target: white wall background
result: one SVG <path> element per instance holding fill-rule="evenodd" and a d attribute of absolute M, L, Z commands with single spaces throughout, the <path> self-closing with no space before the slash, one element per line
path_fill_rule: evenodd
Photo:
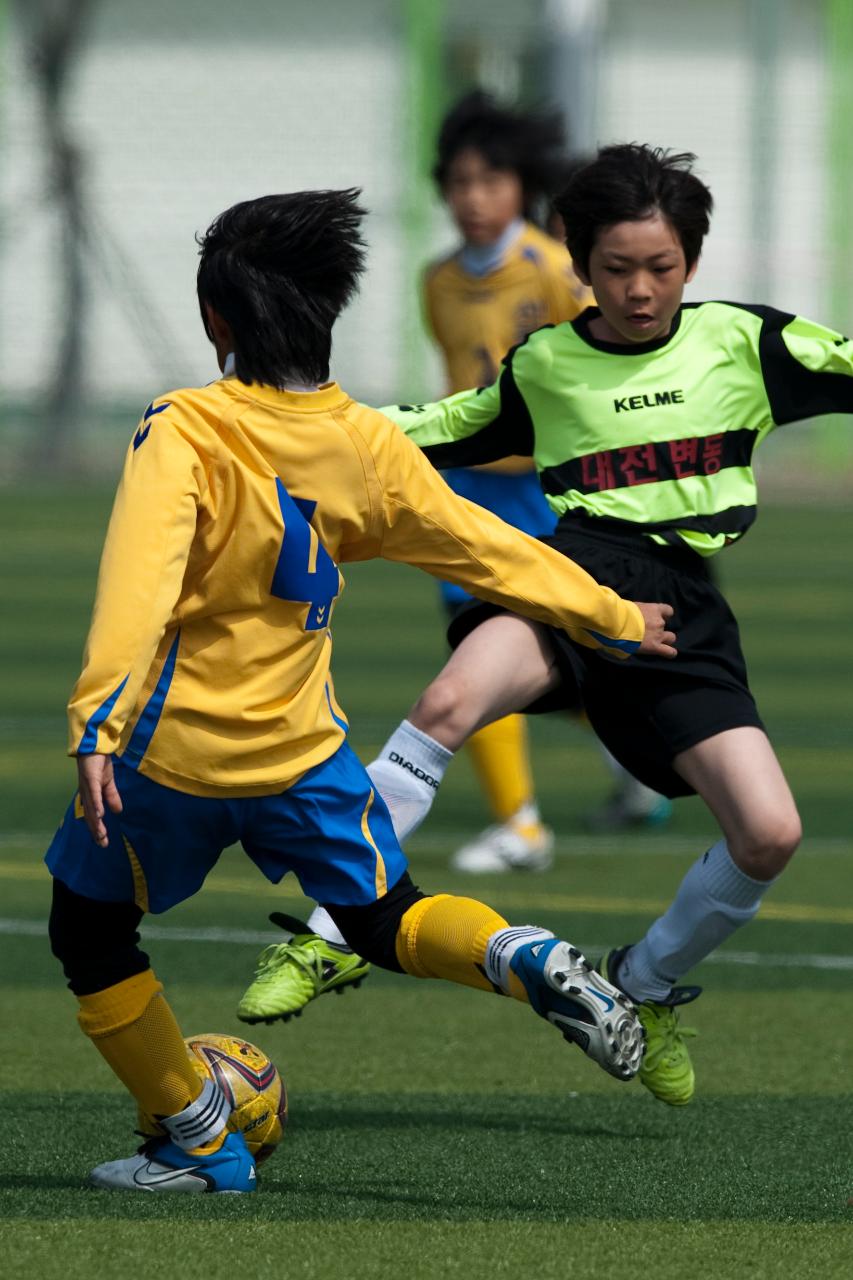
<path fill-rule="evenodd" d="M 231 202 L 266 191 L 359 184 L 369 209 L 370 268 L 359 300 L 338 326 L 333 371 L 354 394 L 377 403 L 409 393 L 400 385 L 419 268 L 431 252 L 452 242 L 452 230 L 435 201 L 430 242 L 412 250 L 404 231 L 406 69 L 402 3 L 391 0 L 241 0 L 239 7 L 169 0 L 112 0 L 101 5 L 68 99 L 71 127 L 87 158 L 89 199 L 99 225 L 119 244 L 152 305 L 171 361 L 145 349 L 119 299 L 136 285 L 91 274 L 87 372 L 95 400 L 143 404 L 170 381 L 204 382 L 216 373 L 196 312 L 194 233 Z M 749 18 L 752 0 L 609 0 L 598 75 L 597 140 L 636 139 L 694 151 L 716 197 L 717 213 L 693 295 L 769 302 L 845 325 L 849 318 L 826 315 L 828 261 L 824 233 L 826 105 L 818 6 L 808 0 L 778 0 L 786 15 L 781 36 L 777 103 L 761 100 Z M 13 26 L 4 51 L 0 257 L 0 387 L 8 402 L 36 396 L 49 374 L 57 329 L 57 221 L 47 192 L 38 111 L 20 40 Z M 448 47 L 483 36 L 490 66 L 512 68 L 543 44 L 544 1 L 470 0 L 447 7 Z M 758 194 L 773 215 L 756 222 L 755 131 L 767 142 L 771 188 Z M 441 388 L 437 362 L 430 356 L 424 383 Z M 763 280 L 767 296 L 753 294 Z"/>

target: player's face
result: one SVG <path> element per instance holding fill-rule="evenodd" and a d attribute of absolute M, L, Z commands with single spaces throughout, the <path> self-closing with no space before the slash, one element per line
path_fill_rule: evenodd
<path fill-rule="evenodd" d="M 513 220 L 521 216 L 523 208 L 523 188 L 518 175 L 510 170 L 493 168 L 477 148 L 466 148 L 458 153 L 450 163 L 443 191 L 444 196 L 455 222 L 467 243 L 474 245 L 487 245 L 495 242 Z"/>
<path fill-rule="evenodd" d="M 688 271 L 683 248 L 675 230 L 665 218 L 656 213 L 644 219 L 618 223 L 601 230 L 591 253 L 588 279 L 575 267 L 581 279 L 591 286 L 602 314 L 591 322 L 590 331 L 598 340 L 624 344 L 640 343 L 667 336 L 681 302 L 685 285 L 694 275 L 697 263 Z"/>

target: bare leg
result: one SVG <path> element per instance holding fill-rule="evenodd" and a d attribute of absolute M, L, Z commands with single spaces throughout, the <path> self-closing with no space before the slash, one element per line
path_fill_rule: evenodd
<path fill-rule="evenodd" d="M 520 710 L 556 686 L 560 678 L 545 629 L 532 622 L 513 615 L 499 615 L 488 620 L 470 633 L 454 652 L 445 666 L 416 702 L 408 717 L 411 724 L 454 752 L 478 729 L 512 712 Z"/>
<path fill-rule="evenodd" d="M 378 758 L 367 767 L 370 777 L 388 807 L 398 838 L 402 841 L 426 818 L 452 755 L 476 729 L 523 707 L 557 685 L 559 675 L 544 629 L 526 620 L 507 614 L 489 619 L 467 637 L 418 700 L 409 715 L 386 742 Z"/>
<path fill-rule="evenodd" d="M 620 967 L 620 980 L 636 999 L 665 1000 L 675 980 L 717 948 L 729 935 L 754 917 L 768 884 L 782 871 L 798 845 L 801 833 L 800 821 L 787 783 L 766 735 L 755 727 L 739 727 L 719 734 L 678 755 L 673 766 L 701 795 L 722 827 L 725 838 L 714 845 L 688 870 L 668 911 L 653 924 L 642 941 L 628 951 Z"/>
<path fill-rule="evenodd" d="M 801 826 L 793 797 L 771 744 L 762 730 L 752 727 L 740 727 L 717 734 L 682 753 L 673 760 L 673 767 L 701 796 L 721 826 L 733 861 L 746 874 L 759 881 L 769 880 L 781 873 L 801 840 Z"/>

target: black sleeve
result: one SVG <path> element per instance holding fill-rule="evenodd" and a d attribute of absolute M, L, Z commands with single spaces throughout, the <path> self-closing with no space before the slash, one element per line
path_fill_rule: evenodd
<path fill-rule="evenodd" d="M 421 446 L 423 453 L 437 469 L 480 465 L 497 461 L 512 455 L 533 456 L 534 436 L 531 415 L 514 379 L 511 359 L 507 358 L 498 381 L 500 404 L 498 412 L 488 424 L 473 434 L 455 441 Z"/>
<path fill-rule="evenodd" d="M 853 413 L 853 343 L 834 331 L 792 314 L 765 307 L 750 307 L 762 320 L 758 350 L 761 371 L 774 422 L 780 425 L 812 417 L 837 413 Z"/>

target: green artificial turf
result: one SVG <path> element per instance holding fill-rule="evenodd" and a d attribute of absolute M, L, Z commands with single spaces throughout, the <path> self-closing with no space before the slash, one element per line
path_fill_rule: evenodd
<path fill-rule="evenodd" d="M 151 1273 L 211 1278 L 514 1277 L 604 1277 L 626 1271 L 666 1280 L 848 1277 L 853 1271 L 853 1174 L 849 1064 L 853 1055 L 853 681 L 850 677 L 852 515 L 837 510 L 766 510 L 756 530 L 721 561 L 725 586 L 741 619 L 755 692 L 802 809 L 806 833 L 802 852 L 768 896 L 763 916 L 696 972 L 706 994 L 683 1017 L 701 1033 L 692 1046 L 699 1086 L 693 1106 L 674 1111 L 607 1077 L 522 1006 L 461 989 L 374 972 L 360 991 L 318 1001 L 298 1020 L 249 1032 L 278 1063 L 290 1090 L 290 1121 L 284 1144 L 262 1171 L 260 1193 L 240 1199 L 98 1193 L 84 1187 L 89 1167 L 132 1150 L 133 1106 L 75 1024 L 74 1006 L 45 940 L 50 886 L 40 858 L 74 784 L 64 749 L 63 705 L 79 662 L 108 500 L 99 494 L 23 491 L 4 495 L 0 512 L 0 1018 L 7 1052 L 0 1057 L 0 1272 L 44 1280 Z M 537 919 L 591 951 L 639 936 L 715 829 L 698 800 L 680 802 L 669 828 L 658 834 L 589 838 L 582 816 L 607 793 L 607 774 L 588 734 L 575 724 L 552 717 L 532 724 L 534 762 L 541 807 L 558 834 L 556 866 L 539 876 L 469 880 L 446 870 L 453 845 L 488 821 L 464 758 L 453 764 L 429 824 L 411 843 L 412 872 L 427 890 L 476 893 L 518 922 Z M 233 850 L 197 898 L 150 922 L 146 943 L 185 1031 L 245 1032 L 232 1012 L 264 939 L 273 937 L 268 911 L 305 909 L 293 882 L 274 890 Z M 381 564 L 354 567 L 335 624 L 337 686 L 358 751 L 367 759 L 444 658 L 432 583 L 412 571 Z"/>

